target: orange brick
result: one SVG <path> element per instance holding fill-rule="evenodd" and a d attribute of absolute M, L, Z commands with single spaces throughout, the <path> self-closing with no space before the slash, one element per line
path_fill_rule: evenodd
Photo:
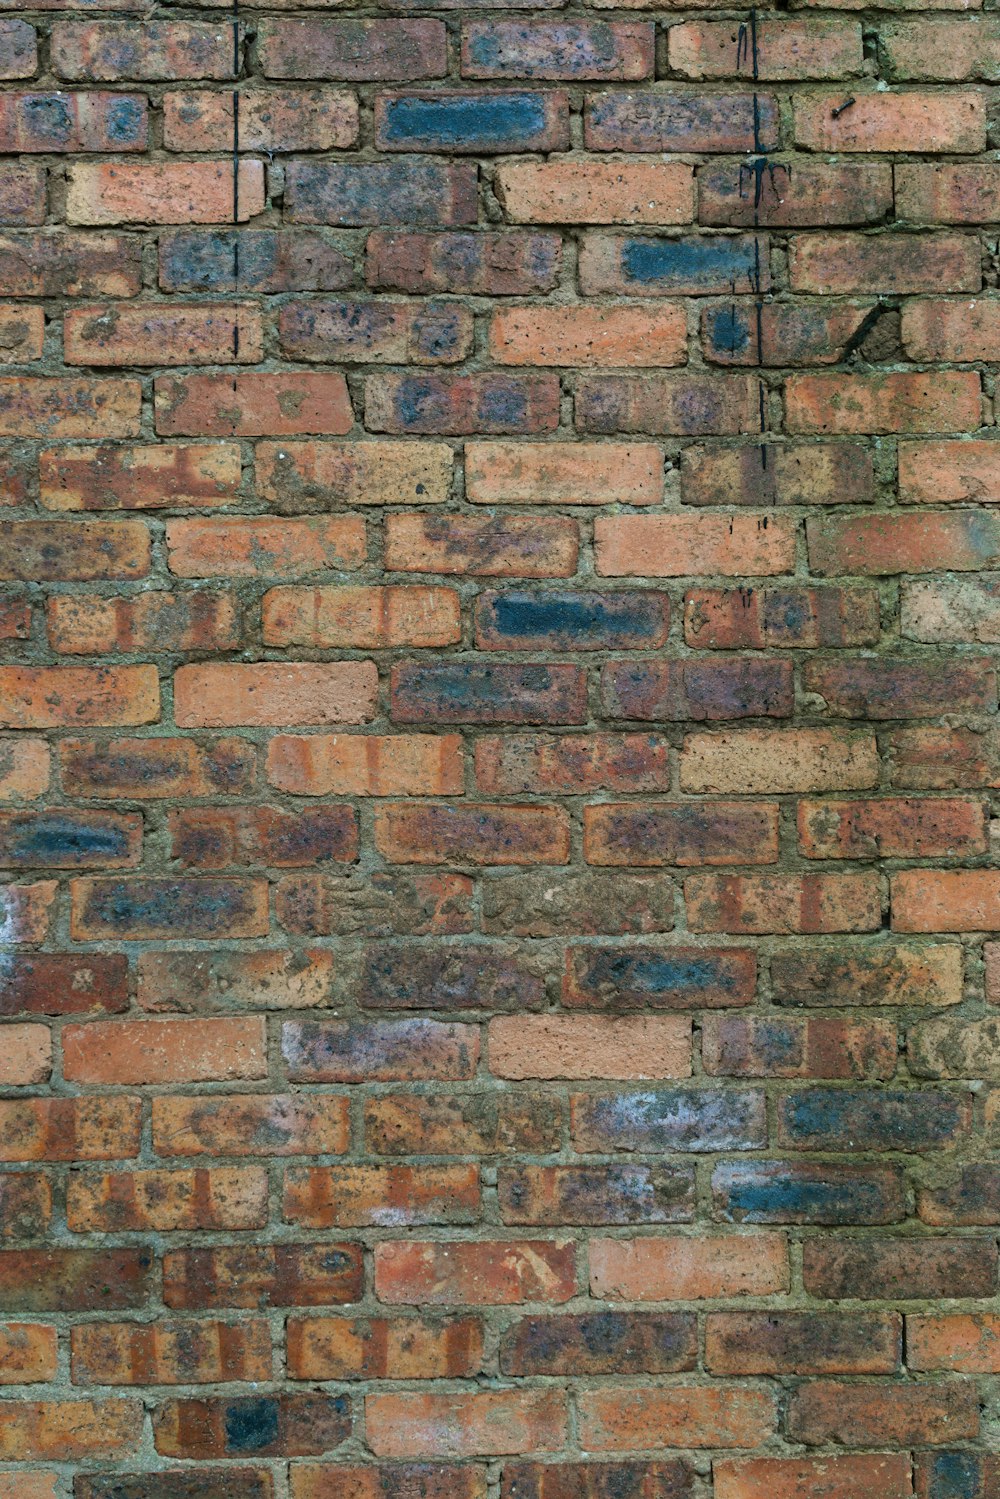
<path fill-rule="evenodd" d="M 489 1067 L 494 1076 L 517 1079 L 532 1078 L 606 1078 L 625 1079 L 690 1076 L 691 1066 L 690 1022 L 687 1016 L 629 1017 L 532 1016 L 498 1017 L 489 1023 Z"/>
<path fill-rule="evenodd" d="M 378 682 L 376 666 L 370 662 L 347 662 L 320 664 L 289 662 L 263 662 L 256 665 L 230 664 L 187 665 L 178 669 L 174 677 L 175 714 L 178 725 L 186 727 L 207 726 L 360 723 L 374 716 Z"/>
<path fill-rule="evenodd" d="M 365 1397 L 366 1428 L 369 1445 L 379 1457 L 438 1456 L 442 1451 L 453 1457 L 511 1455 L 558 1450 L 564 1444 L 567 1428 L 565 1396 L 557 1390 L 505 1390 L 433 1394 L 375 1394 Z"/>
<path fill-rule="evenodd" d="M 442 587 L 376 586 L 304 588 L 296 587 L 274 588 L 266 594 L 262 604 L 262 625 L 265 644 L 277 646 L 307 646 L 321 648 L 383 649 L 400 646 L 431 647 L 459 643 L 461 636 L 460 596 L 453 590 Z"/>
<path fill-rule="evenodd" d="M 585 306 L 512 308 L 495 311 L 489 326 L 489 346 L 492 357 L 498 364 L 585 367 L 662 367 L 686 363 L 687 319 L 681 304 L 636 305 L 592 309 Z"/>
<path fill-rule="evenodd" d="M 266 1040 L 263 1018 L 111 1021 L 67 1026 L 62 1033 L 65 1076 L 71 1081 L 106 1084 L 156 1084 L 260 1078 L 266 1075 Z"/>
<path fill-rule="evenodd" d="M 244 158 L 239 163 L 238 204 L 234 204 L 234 175 L 229 161 L 179 162 L 127 162 L 72 164 L 67 171 L 66 219 L 69 224 L 93 225 L 126 223 L 149 224 L 223 224 L 247 220 L 264 210 L 263 162 Z"/>
<path fill-rule="evenodd" d="M 268 744 L 266 768 L 267 780 L 278 789 L 299 796 L 345 795 L 350 796 L 388 796 L 461 795 L 463 790 L 462 743 L 459 735 L 312 735 L 275 735 Z"/>
<path fill-rule="evenodd" d="M 606 576 L 679 577 L 695 575 L 764 576 L 792 572 L 795 562 L 795 523 L 784 518 L 747 516 L 674 515 L 634 516 L 625 515 L 595 520 L 596 572 Z"/>
<path fill-rule="evenodd" d="M 193 519 L 168 522 L 166 533 L 170 571 L 185 579 L 222 576 L 269 577 L 300 577 L 311 572 L 358 568 L 367 558 L 366 528 L 362 517 L 340 516 L 327 519 L 284 520 L 264 519 Z"/>
<path fill-rule="evenodd" d="M 3 1028 L 4 1047 L 0 1059 L 0 1084 L 7 1086 L 24 1086 L 47 1082 L 52 1068 L 51 1053 L 51 1034 L 47 1025 L 26 1023 Z"/>
<path fill-rule="evenodd" d="M 22 1384 L 46 1382 L 55 1379 L 58 1365 L 57 1333 L 54 1327 L 36 1324 L 8 1322 L 0 1324 L 0 1384 Z"/>
<path fill-rule="evenodd" d="M 651 444 L 533 443 L 469 441 L 465 448 L 467 497 L 474 503 L 492 504 L 601 505 L 616 501 L 632 505 L 656 504 L 663 496 L 663 450 Z"/>
<path fill-rule="evenodd" d="M 751 1235 L 673 1236 L 627 1240 L 593 1238 L 589 1244 L 590 1288 L 595 1297 L 633 1301 L 691 1300 L 739 1295 L 761 1296 L 788 1291 L 790 1274 L 787 1241 L 781 1233 L 758 1232 Z"/>
<path fill-rule="evenodd" d="M 699 1448 L 755 1447 L 767 1441 L 774 1431 L 776 1415 L 772 1396 L 761 1389 L 689 1385 L 660 1388 L 594 1389 L 583 1391 L 578 1398 L 581 1446 L 591 1451 L 618 1451 L 675 1446 Z"/>

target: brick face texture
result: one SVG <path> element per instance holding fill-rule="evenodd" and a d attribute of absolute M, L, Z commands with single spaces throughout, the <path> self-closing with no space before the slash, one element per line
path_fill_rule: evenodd
<path fill-rule="evenodd" d="M 990 813 L 1000 785 L 1000 443 L 997 428 L 1000 25 L 976 0 L 793 0 L 753 11 L 702 0 L 396 0 L 357 9 L 331 0 L 208 0 L 152 8 L 134 0 L 0 3 L 0 1499 L 999 1499 L 1000 885 Z"/>

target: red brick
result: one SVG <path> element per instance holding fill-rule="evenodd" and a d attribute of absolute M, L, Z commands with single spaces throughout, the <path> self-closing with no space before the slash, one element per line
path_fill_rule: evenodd
<path fill-rule="evenodd" d="M 22 1461 L 35 1459 L 68 1461 L 117 1460 L 137 1451 L 142 1434 L 143 1408 L 139 1400 L 57 1401 L 4 1401 L 0 1410 L 0 1457 Z"/>
<path fill-rule="evenodd" d="M 965 800 L 896 798 L 880 800 L 837 802 L 800 802 L 798 813 L 799 842 L 802 852 L 809 858 L 942 858 L 986 852 L 986 835 L 982 804 Z"/>
<path fill-rule="evenodd" d="M 687 1017 L 675 1016 L 610 1018 L 578 1016 L 526 1016 L 494 1018 L 488 1027 L 489 1067 L 494 1076 L 508 1078 L 600 1078 L 685 1077 L 690 1075 L 690 1024 Z"/>
<path fill-rule="evenodd" d="M 359 132 L 359 109 L 354 94 L 304 88 L 244 88 L 239 91 L 238 117 L 234 117 L 233 94 L 214 91 L 187 90 L 163 95 L 164 145 L 172 151 L 197 152 L 218 150 L 219 141 L 237 139 L 241 151 L 268 153 L 292 151 L 325 151 L 356 146 Z"/>
<path fill-rule="evenodd" d="M 897 163 L 893 169 L 896 191 L 896 210 L 900 219 L 924 223 L 971 224 L 988 222 L 1000 178 L 1000 172 L 994 162 L 945 163 L 931 162 Z"/>
<path fill-rule="evenodd" d="M 895 1073 L 897 1061 L 896 1028 L 889 1022 L 854 1022 L 835 1017 L 813 1017 L 806 1020 L 735 1015 L 706 1015 L 702 1021 L 702 1054 L 704 1070 L 710 1075 L 764 1077 L 774 1076 L 836 1079 L 867 1078 L 889 1079 Z"/>
<path fill-rule="evenodd" d="M 835 163 L 816 162 L 807 156 L 798 156 L 790 172 L 786 164 L 775 162 L 758 169 L 741 163 L 713 162 L 698 169 L 698 202 L 700 223 L 713 226 L 744 227 L 756 225 L 771 227 L 803 227 L 881 223 L 891 211 L 893 192 L 893 169 L 888 162 L 839 160 Z"/>
<path fill-rule="evenodd" d="M 57 1334 L 54 1328 L 38 1324 L 9 1322 L 0 1324 L 0 1384 L 44 1383 L 55 1379 L 57 1372 Z"/>
<path fill-rule="evenodd" d="M 139 1155 L 142 1106 L 137 1098 L 51 1098 L 33 1097 L 19 1100 L 0 1100 L 0 1118 L 3 1122 L 3 1139 L 0 1145 L 0 1159 L 5 1161 L 86 1160 L 119 1159 Z M 47 1038 L 48 1033 L 44 1027 L 37 1027 Z M 11 1028 L 15 1032 L 30 1027 Z"/>
<path fill-rule="evenodd" d="M 883 1383 L 849 1384 L 830 1381 L 814 1381 L 797 1388 L 786 1419 L 790 1438 L 814 1445 L 836 1440 L 850 1446 L 906 1446 L 976 1438 L 979 1430 L 979 1408 L 974 1389 L 966 1382 L 943 1383 L 935 1386 L 903 1386 L 890 1390 Z"/>
<path fill-rule="evenodd" d="M 749 60 L 746 46 L 735 47 L 732 22 L 692 21 L 668 29 L 669 67 L 687 77 L 698 80 L 736 76 L 752 67 L 754 79 L 790 81 L 844 77 L 861 72 L 863 61 L 861 27 L 850 21 L 812 21 L 783 17 L 757 20 L 755 31 L 755 56 Z"/>
<path fill-rule="evenodd" d="M 210 1169 L 135 1171 L 90 1175 L 74 1172 L 69 1182 L 67 1196 L 67 1224 L 72 1232 L 86 1232 L 235 1230 L 263 1228 L 268 1220 L 268 1179 L 263 1167 L 221 1167 Z"/>
<path fill-rule="evenodd" d="M 113 304 L 68 310 L 64 317 L 64 358 L 68 365 L 109 366 L 193 365 L 225 363 L 258 363 L 263 357 L 263 326 L 259 311 L 246 304 L 202 304 L 186 307 L 178 303 L 155 309 L 138 305 L 123 307 Z"/>
<path fill-rule="evenodd" d="M 463 803 L 456 806 L 397 803 L 376 812 L 375 844 L 385 859 L 394 863 L 498 865 L 509 864 L 562 864 L 568 862 L 570 849 L 568 820 L 563 809 L 553 807 Z"/>
<path fill-rule="evenodd" d="M 235 649 L 240 643 L 239 617 L 236 599 L 232 594 L 207 592 L 171 593 L 157 590 L 129 598 L 112 599 L 76 594 L 49 599 L 47 622 L 49 641 L 53 650 L 63 653 L 93 655 L 121 652 L 159 653 Z"/>
<path fill-rule="evenodd" d="M 49 788 L 49 748 L 42 739 L 3 739 L 0 743 L 0 802 L 33 802 Z"/>
<path fill-rule="evenodd" d="M 984 1311 L 976 1313 L 950 1315 L 942 1314 L 912 1315 L 907 1317 L 907 1364 L 916 1371 L 947 1370 L 965 1373 L 996 1374 L 1000 1368 L 1000 1317 Z"/>
<path fill-rule="evenodd" d="M 481 1372 L 483 1353 L 483 1328 L 478 1318 L 463 1316 L 433 1321 L 410 1317 L 388 1318 L 289 1318 L 287 1329 L 288 1365 L 292 1379 L 422 1379 L 472 1377 Z"/>
<path fill-rule="evenodd" d="M 333 1095 L 245 1095 L 178 1097 L 155 1097 L 152 1104 L 153 1139 L 157 1153 L 162 1156 L 231 1155 L 270 1155 L 341 1154 L 347 1149 L 349 1129 L 346 1098 Z"/>
<path fill-rule="evenodd" d="M 873 498 L 874 482 L 871 454 L 856 443 L 769 442 L 738 446 L 722 445 L 690 445 L 681 453 L 681 491 L 684 504 L 700 506 L 727 506 L 820 505 L 869 502 Z"/>
<path fill-rule="evenodd" d="M 159 681 L 156 668 L 151 666 L 45 667 L 9 667 L 0 667 L 0 726 L 15 729 L 137 725 L 156 721 L 160 715 Z"/>
<path fill-rule="evenodd" d="M 900 442 L 898 449 L 899 479 L 899 497 L 902 502 L 935 504 L 971 500 L 989 503 L 1000 499 L 1000 466 L 991 441 Z"/>
<path fill-rule="evenodd" d="M 694 648 L 729 649 L 809 648 L 877 644 L 880 636 L 879 602 L 875 590 L 860 588 L 805 588 L 794 585 L 744 589 L 700 589 L 687 592 L 684 602 L 684 630 L 686 643 Z"/>
<path fill-rule="evenodd" d="M 394 81 L 441 77 L 446 73 L 446 32 L 443 20 L 403 19 L 375 21 L 323 17 L 323 18 L 264 20 L 258 28 L 258 44 L 263 75 L 274 78 L 312 78 L 355 81 Z"/>
<path fill-rule="evenodd" d="M 275 735 L 269 743 L 267 755 L 267 779 L 273 787 L 297 795 L 347 795 L 382 796 L 461 795 L 463 788 L 461 741 L 457 735 L 332 735 L 312 734 L 307 736 Z"/>
<path fill-rule="evenodd" d="M 970 931 L 989 930 L 1000 925 L 1000 874 L 990 870 L 943 870 L 922 869 L 899 872 L 892 877 L 892 928 L 901 931 Z"/>
<path fill-rule="evenodd" d="M 52 1044 L 50 1029 L 42 1024 L 25 1023 L 5 1028 L 5 1052 L 0 1062 L 0 1083 L 4 1086 L 24 1086 L 44 1083 L 48 1081 L 52 1068 Z"/>
<path fill-rule="evenodd" d="M 888 235 L 824 234 L 820 236 L 796 236 L 792 242 L 789 283 L 794 291 L 823 294 L 882 292 L 905 294 L 932 291 L 979 291 L 982 285 L 981 257 L 978 242 L 971 236 L 954 234 Z M 904 306 L 904 319 L 909 320 L 913 303 Z M 914 358 L 934 357 L 915 354 L 907 345 L 907 352 Z M 821 362 L 814 359 L 804 359 L 803 363 Z M 793 361 L 776 359 L 776 364 Z"/>
<path fill-rule="evenodd" d="M 497 364 L 586 367 L 660 367 L 687 362 L 687 328 L 684 310 L 679 304 L 631 306 L 591 308 L 577 306 L 503 309 L 494 313 L 489 328 L 490 353 Z"/>

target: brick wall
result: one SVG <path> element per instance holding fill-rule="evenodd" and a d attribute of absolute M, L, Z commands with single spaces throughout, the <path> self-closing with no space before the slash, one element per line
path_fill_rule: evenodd
<path fill-rule="evenodd" d="M 0 1499 L 996 1499 L 1000 1492 L 1000 1165 L 1000 870 L 991 863 L 990 809 L 1000 776 L 995 645 L 1000 641 L 1000 459 L 994 402 L 1000 326 L 997 274 L 1000 18 L 968 1 L 797 0 L 755 13 L 702 3 L 398 0 L 353 15 L 330 0 L 146 7 L 133 0 L 0 1 L 0 750 Z"/>

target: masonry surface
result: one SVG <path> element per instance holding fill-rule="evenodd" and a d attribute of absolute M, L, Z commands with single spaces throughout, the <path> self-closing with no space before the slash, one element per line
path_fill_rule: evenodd
<path fill-rule="evenodd" d="M 969 4 L 809 0 L 753 11 L 696 3 L 408 0 L 357 10 L 330 0 L 141 7 L 132 0 L 0 0 L 0 1292 L 0 1499 L 997 1499 L 1000 1494 L 1000 878 L 991 813 L 999 787 L 1000 445 L 997 429 L 1000 15 Z"/>

